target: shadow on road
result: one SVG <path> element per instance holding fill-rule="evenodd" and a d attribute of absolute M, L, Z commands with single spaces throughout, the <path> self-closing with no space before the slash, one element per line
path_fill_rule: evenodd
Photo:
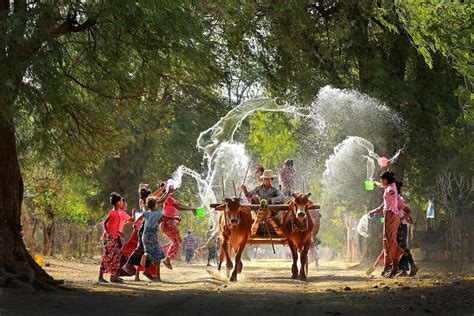
<path fill-rule="evenodd" d="M 474 280 L 467 280 L 459 283 L 433 288 L 424 287 L 416 288 L 373 289 L 364 291 L 329 291 L 308 293 L 302 292 L 283 292 L 273 291 L 267 292 L 265 288 L 259 291 L 251 292 L 241 288 L 234 290 L 231 287 L 217 291 L 206 291 L 191 289 L 163 290 L 133 289 L 133 292 L 117 293 L 78 291 L 43 294 L 27 293 L 22 290 L 0 290 L 0 314 L 5 315 L 31 314 L 40 315 L 62 314 L 73 315 L 117 315 L 146 314 L 175 315 L 262 315 L 271 314 L 280 315 L 284 314 L 301 315 L 354 315 L 358 313 L 362 315 L 399 314 L 406 312 L 413 314 L 425 313 L 442 314 L 465 314 L 474 312 L 471 301 L 474 296 Z M 103 287 L 110 288 L 109 284 Z"/>

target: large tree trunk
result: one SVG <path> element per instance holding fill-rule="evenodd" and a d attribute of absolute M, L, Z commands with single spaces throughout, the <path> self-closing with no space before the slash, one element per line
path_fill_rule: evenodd
<path fill-rule="evenodd" d="M 0 286 L 13 285 L 31 286 L 36 288 L 45 289 L 54 289 L 55 280 L 50 277 L 30 256 L 22 240 L 20 219 L 21 217 L 21 205 L 23 197 L 23 182 L 17 157 L 15 131 L 12 124 L 0 116 L 0 224 Z"/>

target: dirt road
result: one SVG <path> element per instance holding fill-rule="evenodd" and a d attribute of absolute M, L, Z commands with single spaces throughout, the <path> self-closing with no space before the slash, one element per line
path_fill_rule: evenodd
<path fill-rule="evenodd" d="M 277 260 L 244 262 L 244 270 L 237 283 L 226 281 L 225 275 L 218 274 L 213 266 L 210 274 L 204 265 L 190 265 L 177 261 L 172 272 L 163 268 L 162 278 L 165 283 L 153 283 L 144 281 L 136 282 L 127 277 L 125 284 L 97 284 L 98 261 L 80 262 L 63 261 L 50 258 L 46 260 L 50 265 L 45 269 L 56 278 L 65 280 L 65 286 L 68 290 L 55 293 L 33 293 L 18 289 L 0 289 L 0 315 L 135 315 L 139 314 L 154 315 L 267 315 L 362 315 L 409 314 L 474 315 L 474 276 L 472 268 L 465 274 L 450 273 L 437 267 L 421 266 L 420 275 L 413 279 L 386 279 L 376 276 L 368 278 L 362 269 L 349 269 L 341 263 L 324 261 L 319 271 L 310 271 L 309 282 L 290 280 L 290 262 Z"/>

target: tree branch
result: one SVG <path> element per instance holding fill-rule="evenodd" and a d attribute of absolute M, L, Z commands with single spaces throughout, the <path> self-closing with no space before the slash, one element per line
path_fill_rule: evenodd
<path fill-rule="evenodd" d="M 90 87 L 83 83 L 72 75 L 68 73 L 65 73 L 66 77 L 70 78 L 71 80 L 83 88 L 98 95 L 109 99 L 118 100 L 138 100 L 140 99 L 140 95 L 117 96 L 112 96 L 104 93 L 94 88 Z"/>
<path fill-rule="evenodd" d="M 48 33 L 52 38 L 56 38 L 69 33 L 76 33 L 84 31 L 91 28 L 95 26 L 97 22 L 96 18 L 89 18 L 84 22 L 82 24 L 78 24 L 72 16 L 68 16 L 64 22 L 57 27 L 49 29 Z"/>

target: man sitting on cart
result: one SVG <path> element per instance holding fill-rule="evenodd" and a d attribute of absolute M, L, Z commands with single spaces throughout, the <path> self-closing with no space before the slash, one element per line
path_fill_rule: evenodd
<path fill-rule="evenodd" d="M 268 204 L 284 204 L 284 197 L 279 189 L 272 185 L 272 181 L 274 178 L 272 170 L 265 170 L 259 178 L 264 182 L 252 190 L 248 191 L 246 186 L 242 184 L 241 189 L 243 193 L 248 199 L 252 204 L 259 204 L 262 199 L 268 200 Z"/>

